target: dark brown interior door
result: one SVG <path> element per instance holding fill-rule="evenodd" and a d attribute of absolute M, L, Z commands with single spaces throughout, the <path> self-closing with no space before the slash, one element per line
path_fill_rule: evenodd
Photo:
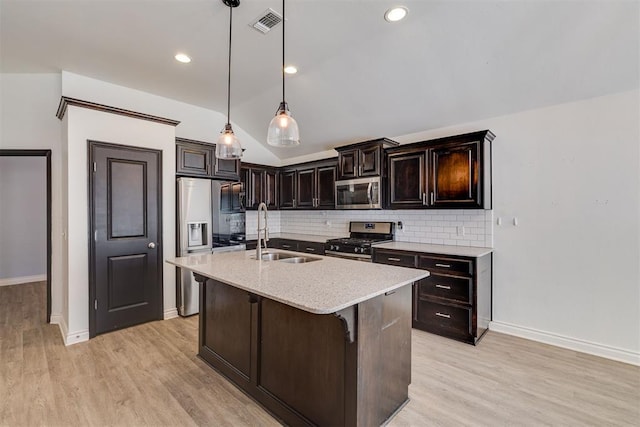
<path fill-rule="evenodd" d="M 90 317 L 90 332 L 91 336 L 162 318 L 162 283 L 161 218 L 161 152 L 157 151 L 90 141 L 91 235 L 91 260 L 90 311 L 95 314 Z"/>

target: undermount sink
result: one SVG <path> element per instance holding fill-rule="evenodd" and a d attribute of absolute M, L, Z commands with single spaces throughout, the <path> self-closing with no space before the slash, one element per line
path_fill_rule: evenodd
<path fill-rule="evenodd" d="M 281 259 L 282 262 L 293 263 L 295 264 L 300 263 L 304 263 L 316 261 L 320 260 L 321 258 L 295 256 L 290 258 Z"/>
<path fill-rule="evenodd" d="M 261 259 L 264 261 L 279 261 L 296 264 L 310 262 L 314 261 L 321 260 L 321 258 L 311 257 L 305 257 L 293 254 L 281 253 L 263 253 Z"/>
<path fill-rule="evenodd" d="M 265 261 L 281 260 L 288 259 L 294 257 L 295 257 L 295 255 L 280 253 L 263 253 L 262 256 L 262 260 Z"/>

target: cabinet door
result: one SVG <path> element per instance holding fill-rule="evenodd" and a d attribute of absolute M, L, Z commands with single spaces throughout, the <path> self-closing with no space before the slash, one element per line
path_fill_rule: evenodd
<path fill-rule="evenodd" d="M 284 171 L 280 173 L 279 183 L 280 181 L 279 190 L 279 209 L 291 209 L 296 207 L 296 171 L 294 170 L 292 171 Z"/>
<path fill-rule="evenodd" d="M 363 177 L 366 176 L 381 176 L 381 152 L 382 150 L 380 146 L 375 146 L 373 147 L 363 148 L 359 150 L 359 176 Z"/>
<path fill-rule="evenodd" d="M 269 209 L 276 209 L 278 205 L 278 199 L 277 182 L 278 172 L 270 170 L 266 170 L 264 174 L 264 180 L 263 178 L 264 188 L 264 195 L 265 199 L 264 201 Z"/>
<path fill-rule="evenodd" d="M 253 205 L 254 201 L 253 194 L 253 190 L 251 187 L 251 181 L 250 176 L 251 172 L 251 168 L 247 167 L 241 167 L 240 177 L 242 185 L 242 191 L 241 195 L 244 205 L 246 209 L 251 209 Z"/>
<path fill-rule="evenodd" d="M 240 165 L 240 161 L 238 160 L 221 159 L 215 158 L 213 172 L 214 177 L 219 178 L 223 178 L 237 180 L 239 177 Z"/>
<path fill-rule="evenodd" d="M 426 183 L 425 152 L 419 152 L 398 154 L 389 156 L 389 204 L 391 208 L 400 208 L 423 207 L 426 202 Z"/>
<path fill-rule="evenodd" d="M 198 144 L 176 143 L 176 174 L 180 175 L 202 177 L 207 177 L 211 176 L 213 158 L 214 154 L 214 148 Z"/>
<path fill-rule="evenodd" d="M 435 148 L 430 151 L 431 176 L 430 185 L 430 205 L 436 207 L 458 207 L 481 208 L 479 177 L 479 148 L 480 142 L 472 142 L 451 147 Z"/>
<path fill-rule="evenodd" d="M 336 166 L 327 166 L 317 168 L 317 184 L 316 207 L 324 209 L 335 209 L 335 185 L 337 170 Z"/>
<path fill-rule="evenodd" d="M 299 170 L 297 174 L 297 208 L 315 208 L 316 180 L 316 168 L 312 168 L 308 169 Z"/>
<path fill-rule="evenodd" d="M 353 149 L 351 150 L 343 151 L 339 153 L 339 164 L 338 171 L 339 179 L 347 179 L 356 178 L 358 175 L 358 169 L 359 149 Z"/>
<path fill-rule="evenodd" d="M 251 168 L 249 175 L 249 179 L 252 190 L 252 203 L 250 207 L 253 209 L 257 209 L 258 205 L 264 200 L 263 188 L 264 172 L 263 170 Z"/>

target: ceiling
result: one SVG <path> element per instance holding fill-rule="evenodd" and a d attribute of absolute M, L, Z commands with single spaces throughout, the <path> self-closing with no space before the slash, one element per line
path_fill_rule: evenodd
<path fill-rule="evenodd" d="M 287 78 L 286 97 L 300 128 L 302 145 L 294 149 L 271 149 L 281 159 L 300 156 L 367 139 L 398 136 L 554 104 L 639 88 L 640 1 L 564 1 L 288 0 L 286 6 L 286 60 L 299 68 L 298 74 Z M 64 70 L 226 113 L 228 8 L 219 0 L 0 0 L 0 71 L 11 73 L 44 73 Z M 243 0 L 234 12 L 231 121 L 266 146 L 266 129 L 281 100 L 281 24 L 264 36 L 247 25 L 269 7 L 281 13 L 280 0 Z M 386 9 L 400 3 L 411 10 L 406 20 L 391 24 L 382 19 Z M 179 64 L 172 57 L 181 50 L 194 58 L 190 64 Z"/>

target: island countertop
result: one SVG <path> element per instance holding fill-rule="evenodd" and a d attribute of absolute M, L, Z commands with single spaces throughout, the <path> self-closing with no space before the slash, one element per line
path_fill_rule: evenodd
<path fill-rule="evenodd" d="M 321 260 L 298 264 L 292 264 L 280 261 L 259 261 L 255 259 L 255 251 L 213 253 L 168 259 L 169 263 L 269 299 L 315 314 L 330 314 L 407 285 L 429 275 L 428 271 L 409 268 L 370 263 L 323 256 L 312 256 Z M 285 251 L 269 249 L 269 252 L 288 253 L 308 257 L 308 254 L 301 254 Z"/>

